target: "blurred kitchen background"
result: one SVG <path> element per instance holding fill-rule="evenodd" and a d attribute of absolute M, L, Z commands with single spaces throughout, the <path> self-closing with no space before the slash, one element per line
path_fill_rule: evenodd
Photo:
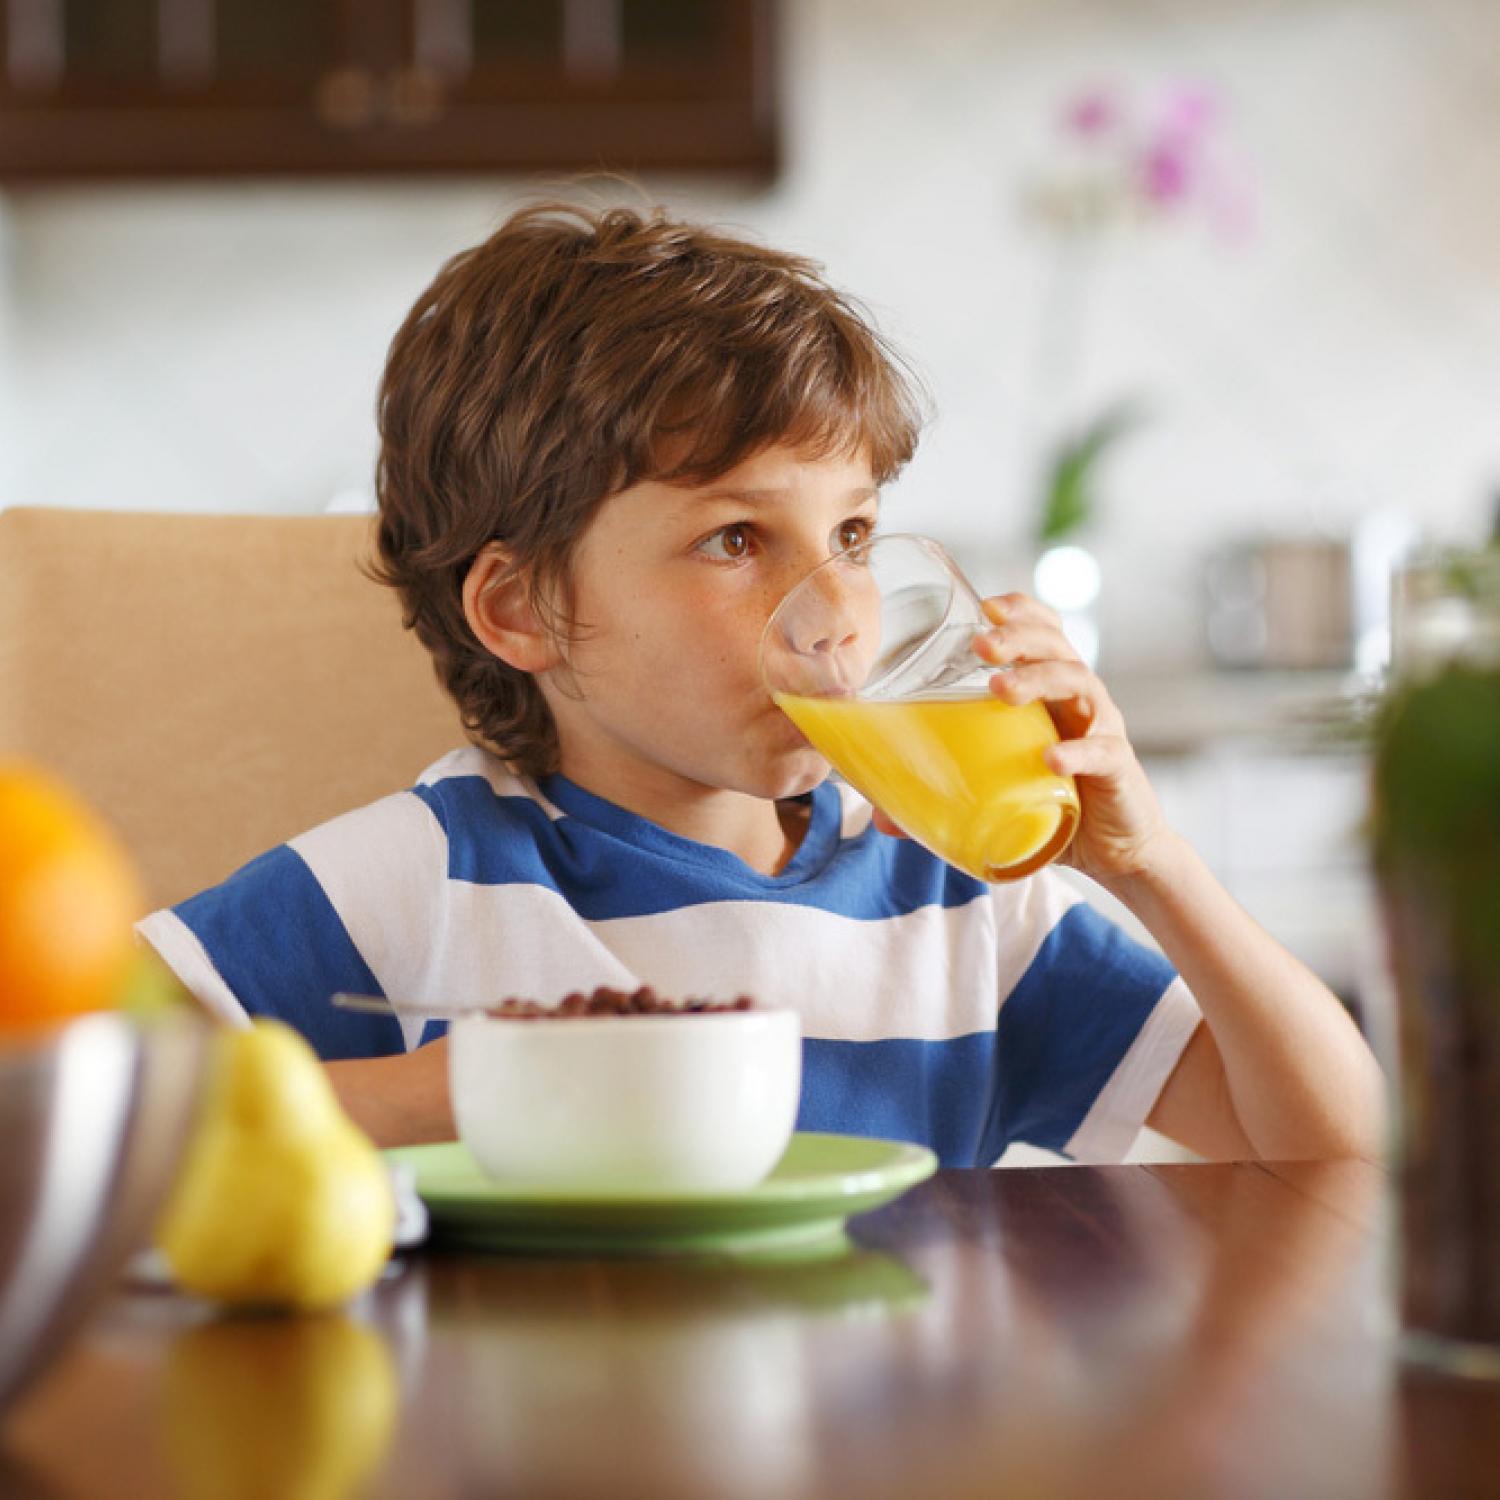
<path fill-rule="evenodd" d="M 1355 1000 L 1371 934 L 1359 832 L 1365 769 L 1349 710 L 1381 671 L 1391 563 L 1416 541 L 1479 542 L 1491 533 L 1500 486 L 1500 4 L 1471 0 L 613 0 L 5 0 L 0 80 L 0 503 L 303 513 L 370 503 L 374 393 L 387 340 L 439 263 L 576 169 L 632 169 L 650 197 L 816 258 L 870 309 L 928 386 L 935 416 L 914 465 L 889 494 L 888 523 L 942 537 L 986 591 L 1035 586 L 1033 567 L 1056 544 L 1041 576 L 1116 692 L 1171 813 L 1249 908 Z M 567 191 L 630 196 L 600 181 Z"/>

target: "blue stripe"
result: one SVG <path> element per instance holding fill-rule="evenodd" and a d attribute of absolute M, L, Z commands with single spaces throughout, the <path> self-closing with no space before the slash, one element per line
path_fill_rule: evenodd
<path fill-rule="evenodd" d="M 890 838 L 870 828 L 855 839 L 839 842 L 840 805 L 837 789 L 827 782 L 814 791 L 813 824 L 795 858 L 780 876 L 763 876 L 730 852 L 692 842 L 567 785 L 566 801 L 580 810 L 554 820 L 526 796 L 497 794 L 483 777 L 461 776 L 414 788 L 448 834 L 450 879 L 486 885 L 530 884 L 556 891 L 588 922 L 653 915 L 711 902 L 757 901 L 799 904 L 857 920 L 877 921 L 932 906 L 959 907 L 986 895 L 984 884 L 944 863 L 912 841 Z M 548 792 L 561 793 L 560 778 L 552 778 Z"/>
<path fill-rule="evenodd" d="M 302 858 L 284 844 L 250 862 L 223 884 L 196 895 L 174 909 L 197 937 L 223 980 L 251 1014 L 279 1017 L 304 1035 L 323 1059 L 374 1056 L 405 1051 L 399 1024 L 393 1019 L 334 1009 L 328 997 L 339 991 L 378 996 L 383 993 L 323 890 Z"/>
<path fill-rule="evenodd" d="M 858 1042 L 808 1038 L 804 1043 L 804 1079 L 797 1129 L 908 1140 L 931 1147 L 944 1167 L 989 1166 L 1000 1152 L 985 1155 L 984 1129 L 990 1102 L 997 1040 L 992 1030 L 945 1040 L 897 1039 Z"/>
<path fill-rule="evenodd" d="M 994 1104 L 980 1153 L 995 1158 L 1012 1141 L 1019 1140 L 1055 1150 L 1063 1150 L 1176 974 L 1165 958 L 1138 944 L 1085 903 L 1071 907 L 1047 937 L 1028 970 L 1000 1008 Z"/>

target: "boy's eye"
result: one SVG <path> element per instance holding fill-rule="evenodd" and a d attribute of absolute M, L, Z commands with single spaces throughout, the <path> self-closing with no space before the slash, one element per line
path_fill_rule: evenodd
<path fill-rule="evenodd" d="M 730 560 L 739 560 L 747 555 L 750 547 L 750 528 L 742 523 L 737 523 L 722 528 L 704 540 L 699 546 L 711 555 Z"/>
<path fill-rule="evenodd" d="M 869 539 L 873 530 L 873 524 L 864 518 L 850 518 L 840 524 L 836 534 L 838 550 L 846 551 L 860 545 Z"/>

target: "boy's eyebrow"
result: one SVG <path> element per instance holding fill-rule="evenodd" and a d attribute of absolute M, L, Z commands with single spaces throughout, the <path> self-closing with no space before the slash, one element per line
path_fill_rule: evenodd
<path fill-rule="evenodd" d="M 795 493 L 791 489 L 773 487 L 769 488 L 731 489 L 714 489 L 696 496 L 694 503 L 700 504 L 706 501 L 716 501 L 754 505 L 785 500 Z M 856 487 L 845 494 L 845 500 L 851 503 L 858 503 L 871 499 L 878 499 L 881 491 L 876 487 Z"/>

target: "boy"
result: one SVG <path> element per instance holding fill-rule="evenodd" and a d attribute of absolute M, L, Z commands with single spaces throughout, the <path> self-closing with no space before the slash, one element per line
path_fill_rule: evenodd
<path fill-rule="evenodd" d="M 1249 920 L 1166 825 L 1111 700 L 1043 607 L 1019 594 L 987 601 L 992 689 L 1010 701 L 1045 700 L 1063 736 L 1048 758 L 1079 781 L 1084 817 L 1067 859 L 1123 900 L 1159 941 L 1166 959 L 1127 940 L 1049 871 L 992 889 L 943 864 L 826 776 L 827 766 L 765 695 L 754 670 L 760 630 L 780 597 L 816 564 L 875 530 L 880 490 L 912 456 L 920 423 L 908 385 L 879 337 L 809 263 L 656 214 L 536 205 L 445 266 L 394 337 L 380 395 L 379 572 L 396 590 L 476 742 L 427 770 L 414 788 L 325 824 L 142 928 L 199 999 L 228 1018 L 279 1013 L 315 1042 L 350 1113 L 383 1144 L 450 1137 L 445 1048 L 416 1022 L 357 1016 L 328 1006 L 338 989 L 460 1005 L 649 983 L 667 997 L 750 995 L 800 1010 L 806 1042 L 801 1127 L 901 1137 L 932 1145 L 945 1165 L 988 1165 L 1018 1139 L 1094 1160 L 1119 1159 L 1145 1122 L 1210 1157 L 1372 1154 L 1380 1145 L 1380 1084 L 1371 1056 L 1334 995 Z"/>

